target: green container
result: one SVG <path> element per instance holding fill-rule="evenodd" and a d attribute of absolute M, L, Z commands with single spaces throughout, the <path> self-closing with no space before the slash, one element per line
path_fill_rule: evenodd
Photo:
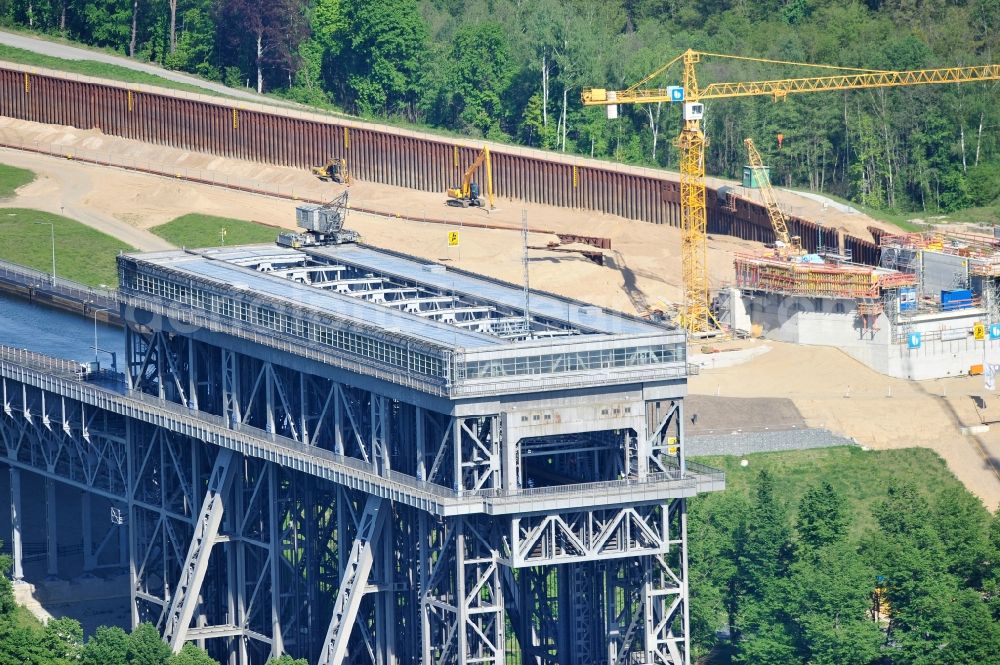
<path fill-rule="evenodd" d="M 770 172 L 769 167 L 765 166 L 761 168 L 756 168 L 746 165 L 743 170 L 743 178 L 742 185 L 746 188 L 761 188 L 765 183 L 765 176 L 768 183 L 770 180 Z"/>

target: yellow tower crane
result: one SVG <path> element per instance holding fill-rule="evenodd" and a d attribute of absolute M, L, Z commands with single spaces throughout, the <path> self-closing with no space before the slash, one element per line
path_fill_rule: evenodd
<path fill-rule="evenodd" d="M 790 251 L 796 253 L 800 250 L 801 244 L 799 236 L 791 237 L 788 230 L 786 217 L 778 204 L 769 174 L 751 138 L 746 138 L 744 142 L 747 149 L 749 166 L 758 184 L 775 236 L 776 244 L 779 254 L 786 257 Z"/>
<path fill-rule="evenodd" d="M 776 100 L 795 93 L 967 82 L 1000 79 L 1000 65 L 988 65 L 905 71 L 868 70 L 701 52 L 689 49 L 627 89 L 619 91 L 597 88 L 585 89 L 582 94 L 583 105 L 606 105 L 669 102 L 683 102 L 683 126 L 676 143 L 680 151 L 680 193 L 682 244 L 682 276 L 684 284 L 684 298 L 681 323 L 690 332 L 705 332 L 713 328 L 710 310 L 707 265 L 705 166 L 704 158 L 707 141 L 701 129 L 705 100 L 755 96 L 770 96 Z M 708 57 L 837 70 L 834 75 L 742 82 L 712 83 L 701 89 L 696 76 L 696 64 Z M 679 61 L 683 66 L 681 85 L 655 88 L 643 87 Z"/>

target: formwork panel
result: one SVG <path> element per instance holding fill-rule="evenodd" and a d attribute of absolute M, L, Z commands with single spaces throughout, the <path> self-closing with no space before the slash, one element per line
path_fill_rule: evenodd
<path fill-rule="evenodd" d="M 964 289 L 969 287 L 969 274 L 968 259 L 962 256 L 924 249 L 921 253 L 921 285 L 924 295 L 939 297 L 941 291 L 957 289 Z"/>

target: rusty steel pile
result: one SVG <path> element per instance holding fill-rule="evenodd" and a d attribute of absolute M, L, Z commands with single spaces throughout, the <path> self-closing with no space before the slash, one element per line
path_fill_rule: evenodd
<path fill-rule="evenodd" d="M 337 117 L 146 86 L 113 82 L 4 63 L 0 70 L 0 115 L 31 121 L 100 130 L 109 135 L 281 166 L 308 168 L 332 158 L 347 158 L 352 178 L 424 191 L 443 191 L 454 183 L 482 147 L 479 143 Z M 680 226 L 679 185 L 676 174 L 513 146 L 490 144 L 494 188 L 498 196 L 529 202 L 596 211 L 641 221 Z M 755 203 L 740 199 L 732 210 L 709 189 L 707 231 L 768 243 L 774 239 L 766 209 Z M 877 245 L 793 216 L 788 218 L 789 232 L 800 237 L 806 250 L 839 244 L 851 251 L 856 262 L 876 264 Z"/>

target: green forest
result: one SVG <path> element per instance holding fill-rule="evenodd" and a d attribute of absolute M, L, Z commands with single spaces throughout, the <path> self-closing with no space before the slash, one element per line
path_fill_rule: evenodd
<path fill-rule="evenodd" d="M 714 458 L 709 462 L 727 469 L 727 492 L 700 497 L 689 504 L 691 628 L 695 656 L 703 663 L 762 665 L 995 665 L 1000 662 L 1000 516 L 992 515 L 945 468 L 943 462 L 929 451 L 916 449 L 874 452 L 844 448 L 750 456 L 748 469 L 741 468 L 735 458 Z"/>
<path fill-rule="evenodd" d="M 67 38 L 215 80 L 353 114 L 630 163 L 676 168 L 677 157 L 671 143 L 679 125 L 679 109 L 666 105 L 623 106 L 621 118 L 609 122 L 602 107 L 582 107 L 579 96 L 583 87 L 625 88 L 686 49 L 771 59 L 885 70 L 981 64 L 1000 61 L 1000 0 L 600 0 L 0 0 L 0 23 Z M 734 178 L 745 163 L 742 140 L 752 136 L 765 153 L 778 184 L 834 193 L 875 209 L 940 213 L 975 206 L 1000 206 L 1000 81 L 981 83 L 797 95 L 777 104 L 768 99 L 715 100 L 707 105 L 705 130 L 709 140 L 708 173 Z M 818 70 L 735 61 L 705 62 L 699 73 L 701 83 L 815 75 Z M 680 72 L 674 68 L 652 84 L 680 84 Z"/>

